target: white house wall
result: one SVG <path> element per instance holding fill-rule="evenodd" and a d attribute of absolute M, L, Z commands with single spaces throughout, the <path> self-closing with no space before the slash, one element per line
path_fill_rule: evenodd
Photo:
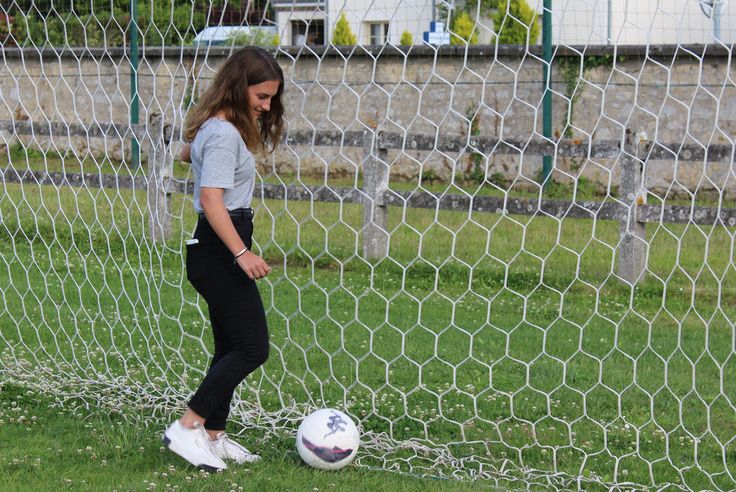
<path fill-rule="evenodd" d="M 337 1 L 329 1 L 328 14 L 330 18 L 330 24 L 333 28 L 342 12 L 344 12 L 353 32 L 357 37 L 360 43 L 367 44 L 370 40 L 370 32 L 366 23 L 383 22 L 389 22 L 388 42 L 398 45 L 403 31 L 409 31 L 414 37 L 415 44 L 421 42 L 423 32 L 428 30 L 432 16 L 431 2 L 424 0 L 377 0 L 373 1 L 361 0 L 341 0 Z"/>
<path fill-rule="evenodd" d="M 610 28 L 612 44 L 701 44 L 714 42 L 713 31 L 713 21 L 702 13 L 698 0 L 559 0 L 553 2 L 553 44 L 605 44 L 609 43 L 608 36 L 609 3 L 611 12 L 611 24 Z M 736 42 L 736 2 L 730 1 L 725 4 L 721 17 L 721 41 L 728 44 Z M 537 5 L 538 11 L 542 12 L 542 1 L 538 0 Z"/>
<path fill-rule="evenodd" d="M 332 1 L 328 0 L 323 8 L 324 12 L 318 7 L 303 8 L 296 4 L 291 8 L 278 8 L 276 14 L 276 20 L 281 37 L 282 44 L 289 44 L 291 37 L 291 21 L 296 20 L 323 19 L 327 16 L 327 38 L 331 39 L 336 23 L 343 12 L 352 31 L 357 36 L 359 44 L 369 44 L 370 38 L 369 23 L 389 23 L 388 39 L 390 43 L 398 44 L 404 31 L 408 31 L 413 35 L 415 43 L 421 43 L 423 32 L 429 30 L 432 14 L 431 2 L 424 0 L 378 0 L 374 1 L 358 0 L 344 0 Z"/>

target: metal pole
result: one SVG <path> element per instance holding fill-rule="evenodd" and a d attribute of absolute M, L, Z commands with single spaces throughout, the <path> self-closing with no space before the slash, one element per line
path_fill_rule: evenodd
<path fill-rule="evenodd" d="M 607 44 L 612 44 L 612 20 L 613 10 L 612 6 L 613 0 L 608 0 L 607 24 Z"/>
<path fill-rule="evenodd" d="M 552 35 L 551 0 L 544 0 L 543 5 L 542 32 L 543 30 L 543 77 L 544 83 L 543 106 L 543 136 L 548 139 L 552 139 L 552 107 L 551 80 L 552 44 Z M 549 179 L 552 168 L 552 156 L 548 155 L 543 155 L 542 182 L 544 187 L 549 186 Z"/>
<path fill-rule="evenodd" d="M 139 124 L 139 97 L 137 83 L 137 73 L 139 65 L 138 50 L 138 37 L 137 14 L 138 9 L 137 0 L 131 0 L 130 5 L 130 14 L 131 18 L 130 29 L 130 51 L 129 56 L 131 67 L 131 82 L 130 80 L 131 89 L 130 122 L 131 126 Z M 133 167 L 138 167 L 139 163 L 139 143 L 135 133 L 132 138 L 131 149 Z"/>
<path fill-rule="evenodd" d="M 329 46 L 331 39 L 330 25 L 329 8 L 329 2 L 325 1 L 324 4 L 324 13 L 323 36 L 323 46 Z"/>
<path fill-rule="evenodd" d="M 721 4 L 722 0 L 714 0 L 713 5 L 713 9 L 712 13 L 713 19 L 713 34 L 716 41 L 721 41 Z"/>

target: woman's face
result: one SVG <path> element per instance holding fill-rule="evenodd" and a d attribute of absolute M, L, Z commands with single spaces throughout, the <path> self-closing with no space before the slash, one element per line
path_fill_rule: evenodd
<path fill-rule="evenodd" d="M 256 119 L 262 114 L 269 111 L 272 98 L 277 94 L 280 84 L 279 80 L 269 80 L 258 84 L 248 86 L 247 91 L 247 96 L 249 107 Z"/>

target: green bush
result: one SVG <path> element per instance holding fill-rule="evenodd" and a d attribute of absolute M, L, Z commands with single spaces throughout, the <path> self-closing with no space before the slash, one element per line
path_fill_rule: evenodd
<path fill-rule="evenodd" d="M 410 46 L 414 44 L 413 41 L 413 35 L 408 31 L 404 31 L 401 36 L 400 41 L 400 45 L 405 46 Z"/>
<path fill-rule="evenodd" d="M 78 47 L 115 47 L 124 46 L 125 37 L 129 35 L 130 16 L 127 8 L 113 7 L 113 11 L 95 8 L 93 12 L 83 9 L 74 13 L 53 11 L 47 16 L 29 15 L 17 10 L 12 13 L 13 22 L 9 29 L 18 46 L 42 46 L 49 45 L 57 47 L 67 46 Z M 169 2 L 148 2 L 144 0 L 139 3 L 138 17 L 139 43 L 149 45 L 168 45 L 177 46 L 191 41 L 199 30 L 203 29 L 206 24 L 205 14 L 192 8 L 191 2 L 172 7 Z M 3 33 L 0 29 L 0 40 Z"/>
<path fill-rule="evenodd" d="M 450 41 L 452 45 L 478 44 L 478 35 L 475 29 L 475 23 L 466 11 L 461 11 L 454 19 L 452 24 Z"/>
<path fill-rule="evenodd" d="M 13 28 L 18 46 L 29 46 L 34 45 L 40 47 L 47 45 L 58 46 L 64 46 L 64 33 L 63 24 L 60 18 L 56 15 L 50 15 L 45 19 L 32 15 L 28 16 L 21 14 L 15 16 Z"/>
<path fill-rule="evenodd" d="M 112 47 L 124 46 L 126 37 L 130 36 L 130 27 L 129 2 L 101 2 L 98 7 L 83 3 L 76 4 L 73 11 L 61 7 L 51 10 L 47 15 L 37 3 L 39 9 L 45 16 L 39 16 L 35 9 L 25 10 L 14 7 L 8 10 L 8 15 L 13 19 L 10 30 L 18 46 L 40 46 L 49 45 L 57 47 L 67 46 Z M 137 22 L 140 33 L 138 42 L 142 45 L 156 46 L 165 45 L 176 46 L 190 42 L 199 31 L 206 27 L 206 15 L 200 7 L 206 4 L 202 0 L 190 1 L 177 0 L 173 3 L 150 0 L 139 0 Z M 0 41 L 3 36 L 2 23 L 0 23 Z"/>
<path fill-rule="evenodd" d="M 267 31 L 255 28 L 248 32 L 243 30 L 229 34 L 227 40 L 227 45 L 242 46 L 258 46 L 263 47 L 274 46 L 278 46 L 280 40 L 278 34 L 274 35 Z"/>
<path fill-rule="evenodd" d="M 206 15 L 201 11 L 194 9 L 191 3 L 185 3 L 172 7 L 172 3 L 153 0 L 149 2 L 141 0 L 138 5 L 138 26 L 142 33 L 142 41 L 149 46 L 175 46 L 191 42 L 195 35 L 206 26 Z"/>
<path fill-rule="evenodd" d="M 348 22 L 343 11 L 337 23 L 333 33 L 332 44 L 336 46 L 351 46 L 357 44 L 357 39 L 351 30 Z"/>
<path fill-rule="evenodd" d="M 493 19 L 498 37 L 497 44 L 514 44 L 531 45 L 536 44 L 539 37 L 540 29 L 537 12 L 529 6 L 526 0 L 510 0 L 509 4 L 502 2 L 499 9 Z M 507 13 L 507 5 L 509 8 Z"/>
<path fill-rule="evenodd" d="M 93 15 L 88 14 L 79 17 L 73 16 L 69 16 L 65 21 L 67 36 L 66 44 L 70 46 L 111 47 L 124 46 L 124 26 L 128 23 L 130 18 L 128 12 L 116 9 L 112 15 L 110 12 L 98 12 Z"/>
<path fill-rule="evenodd" d="M 14 44 L 13 40 L 10 37 L 13 28 L 12 23 L 12 18 L 8 15 L 0 12 L 0 45 L 5 46 L 10 46 Z"/>

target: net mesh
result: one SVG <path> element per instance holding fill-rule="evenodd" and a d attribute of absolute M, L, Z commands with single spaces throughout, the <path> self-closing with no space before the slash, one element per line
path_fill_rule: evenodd
<path fill-rule="evenodd" d="M 259 160 L 254 245 L 274 269 L 259 285 L 268 315 L 272 351 L 268 364 L 245 380 L 236 396 L 232 419 L 244 429 L 267 429 L 263 442 L 288 441 L 303 414 L 322 406 L 341 407 L 360 423 L 363 434 L 359 465 L 427 475 L 482 479 L 512 488 L 734 489 L 736 268 L 734 251 L 736 176 L 733 169 L 736 87 L 731 56 L 736 8 L 726 1 L 550 1 L 552 55 L 541 49 L 543 3 L 501 0 L 472 2 L 362 1 L 138 2 L 134 17 L 127 2 L 68 3 L 12 0 L 0 6 L 0 157 L 3 192 L 0 196 L 0 373 L 4 380 L 40 387 L 72 402 L 96 406 L 157 426 L 181 408 L 204 374 L 212 350 L 206 307 L 186 281 L 183 246 L 195 227 L 189 166 L 178 161 L 184 116 L 236 45 L 259 44 L 270 48 L 285 71 L 288 134 L 280 151 Z"/>

